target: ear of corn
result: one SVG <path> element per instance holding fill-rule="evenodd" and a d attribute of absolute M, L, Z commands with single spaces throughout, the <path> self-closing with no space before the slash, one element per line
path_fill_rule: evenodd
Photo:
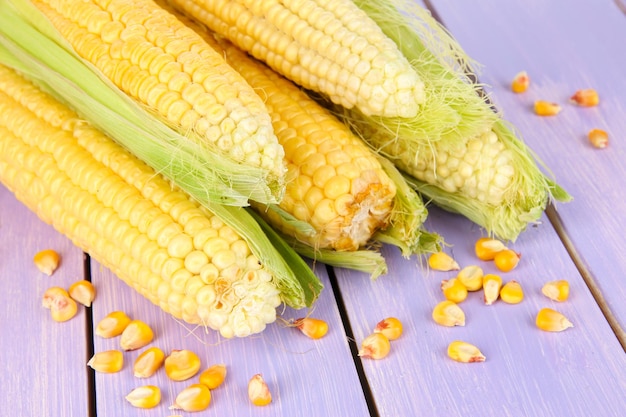
<path fill-rule="evenodd" d="M 297 308 L 312 305 L 322 286 L 310 270 L 290 270 L 281 256 L 272 255 L 274 249 L 256 223 L 244 210 L 236 213 L 217 205 L 215 209 L 237 219 L 240 230 L 245 230 L 246 239 L 213 212 L 201 205 L 50 96 L 42 92 L 11 69 L 0 65 L 0 180 L 27 206 L 132 287 L 175 317 L 217 330 L 225 337 L 242 336 L 259 332 L 276 318 L 276 308 L 282 301 Z"/>
<path fill-rule="evenodd" d="M 480 85 L 474 82 L 470 73 L 471 61 L 458 45 L 422 7 L 402 0 L 375 1 L 359 0 L 355 3 L 364 10 L 400 48 L 411 61 L 425 83 L 425 101 L 414 120 L 369 117 L 355 110 L 335 108 L 377 151 L 386 156 L 408 175 L 408 181 L 423 195 L 445 209 L 463 214 L 493 234 L 507 240 L 514 240 L 529 223 L 537 221 L 551 198 L 567 202 L 571 197 L 542 173 L 534 155 L 518 137 L 511 127 L 495 113 L 483 95 L 479 94 Z"/>
<path fill-rule="evenodd" d="M 1 0 L 0 42 L 16 59 L 3 57 L 2 62 L 37 78 L 99 128 L 201 201 L 242 206 L 250 199 L 270 204 L 283 198 L 285 169 L 282 149 L 273 133 L 270 119 L 261 100 L 244 80 L 194 32 L 150 0 L 112 1 L 102 5 L 92 2 L 56 2 L 53 7 L 43 2 L 30 3 L 22 0 Z"/>
<path fill-rule="evenodd" d="M 233 1 L 225 0 L 168 0 L 171 4 L 203 23 L 273 69 L 307 89 L 323 93 L 333 101 L 347 108 L 357 107 L 365 114 L 392 117 L 412 117 L 416 115 L 420 104 L 423 100 L 423 85 L 416 72 L 391 40 L 383 34 L 378 26 L 350 0 Z"/>

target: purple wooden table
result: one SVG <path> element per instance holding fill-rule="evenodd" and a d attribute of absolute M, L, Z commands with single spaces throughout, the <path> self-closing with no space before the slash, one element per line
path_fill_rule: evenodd
<path fill-rule="evenodd" d="M 0 416 L 78 416 L 107 417 L 193 415 L 167 409 L 185 384 L 168 381 L 163 372 L 143 381 L 132 376 L 131 365 L 138 352 L 125 353 L 126 366 L 118 375 L 93 374 L 85 364 L 93 353 L 117 347 L 118 340 L 93 337 L 92 326 L 114 309 L 147 321 L 157 333 L 153 344 L 165 350 L 188 348 L 199 354 L 204 366 L 224 362 L 228 368 L 227 383 L 214 391 L 212 405 L 201 416 L 418 416 L 626 416 L 626 312 L 624 274 L 626 270 L 626 208 L 623 186 L 625 176 L 626 96 L 626 16 L 623 5 L 615 0 L 473 1 L 431 0 L 428 4 L 472 56 L 484 66 L 480 76 L 497 108 L 519 129 L 526 140 L 575 200 L 549 210 L 542 223 L 529 229 L 511 246 L 524 255 L 518 268 L 502 277 L 522 282 L 527 296 L 520 305 L 495 304 L 486 307 L 475 292 L 462 305 L 468 317 L 466 327 L 442 328 L 430 320 L 431 308 L 442 299 L 438 284 L 450 274 L 425 270 L 416 259 L 404 260 L 394 248 L 384 247 L 390 273 L 373 282 L 362 273 L 315 266 L 326 287 L 313 314 L 331 323 L 328 336 L 315 342 L 276 322 L 259 336 L 232 341 L 181 324 L 127 287 L 108 270 L 94 262 L 86 263 L 81 251 L 23 207 L 4 186 L 0 186 Z M 88 275 L 98 290 L 96 303 L 65 324 L 54 323 L 40 304 L 41 294 L 51 285 L 65 286 Z M 476 264 L 471 247 L 482 231 L 464 218 L 431 208 L 427 227 L 444 235 L 455 258 L 463 265 Z M 392 343 L 391 356 L 381 361 L 355 359 L 355 348 L 382 317 L 395 316 L 404 321 L 404 337 Z M 534 327 L 534 316 L 540 307 L 556 307 L 570 318 L 576 327 L 557 334 L 541 332 Z M 137 410 L 123 399 L 132 388 L 147 383 L 159 385 L 163 391 L 163 403 L 154 410 Z M 459 338 L 478 345 L 488 359 L 484 363 L 458 364 L 446 358 L 446 345 Z M 249 376 L 262 372 L 275 397 L 269 407 L 257 408 L 248 404 L 246 386 Z M 62 266 L 52 277 L 41 274 L 31 263 L 35 251 L 51 247 L 63 254 Z M 563 278 L 571 281 L 571 299 L 558 305 L 540 294 L 544 281 Z M 590 87 L 599 91 L 602 103 L 596 108 L 576 108 L 566 101 L 576 89 Z M 532 101 L 540 98 L 563 103 L 563 112 L 556 117 L 541 119 L 532 113 Z M 611 142 L 607 149 L 597 150 L 586 144 L 585 133 L 594 126 L 608 130 Z M 510 78 L 523 69 L 531 75 L 532 88 L 522 96 L 509 91 Z M 284 319 L 297 318 L 304 312 L 284 311 Z M 495 271 L 485 262 L 485 271 Z"/>

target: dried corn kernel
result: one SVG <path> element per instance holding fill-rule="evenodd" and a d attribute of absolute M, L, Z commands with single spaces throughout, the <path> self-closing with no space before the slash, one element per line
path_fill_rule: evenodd
<path fill-rule="evenodd" d="M 503 285 L 500 291 L 500 298 L 505 302 L 509 304 L 516 304 L 520 303 L 523 299 L 524 295 L 522 287 L 520 283 L 514 280 L 512 280 Z"/>
<path fill-rule="evenodd" d="M 361 347 L 358 353 L 360 357 L 371 359 L 381 359 L 385 357 L 389 354 L 391 348 L 389 339 L 385 335 L 381 333 L 372 333 L 362 341 Z"/>
<path fill-rule="evenodd" d="M 85 306 L 90 307 L 92 303 L 95 298 L 96 294 L 95 288 L 91 282 L 86 280 L 80 280 L 75 282 L 70 286 L 68 291 L 70 296 L 76 301 Z"/>
<path fill-rule="evenodd" d="M 542 308 L 538 313 L 536 317 L 536 326 L 540 329 L 546 331 L 555 332 L 559 332 L 567 329 L 573 327 L 573 324 L 561 313 L 555 310 L 548 308 Z"/>
<path fill-rule="evenodd" d="M 174 405 L 168 407 L 171 409 L 177 409 L 189 412 L 194 412 L 206 410 L 209 406 L 211 401 L 211 392 L 209 388 L 202 384 L 192 384 L 180 392 L 176 397 Z"/>
<path fill-rule="evenodd" d="M 199 382 L 204 385 L 205 385 L 210 389 L 214 389 L 220 386 L 224 382 L 227 372 L 227 367 L 223 364 L 217 364 L 208 368 L 201 373 L 199 377 Z"/>
<path fill-rule="evenodd" d="M 139 349 L 151 343 L 154 338 L 154 334 L 149 325 L 140 320 L 131 320 L 131 321 L 122 332 L 120 342 L 122 349 L 127 351 Z"/>
<path fill-rule="evenodd" d="M 388 317 L 378 322 L 374 329 L 374 333 L 381 333 L 386 336 L 388 340 L 396 340 L 402 335 L 403 331 L 403 327 L 402 322 L 398 319 L 394 317 Z"/>
<path fill-rule="evenodd" d="M 465 286 L 468 291 L 477 291 L 481 289 L 483 284 L 482 280 L 484 274 L 483 269 L 478 266 L 474 265 L 470 265 L 465 267 L 459 271 L 456 278 Z"/>
<path fill-rule="evenodd" d="M 502 280 L 500 276 L 493 274 L 485 274 L 483 278 L 484 304 L 491 305 L 498 299 L 500 291 L 502 284 Z"/>
<path fill-rule="evenodd" d="M 140 354 L 135 361 L 133 367 L 134 376 L 140 378 L 147 378 L 155 374 L 158 369 L 163 365 L 165 358 L 164 352 L 159 347 L 151 347 Z"/>
<path fill-rule="evenodd" d="M 87 364 L 89 366 L 93 369 L 98 372 L 105 373 L 115 373 L 120 371 L 123 367 L 124 362 L 124 358 L 122 352 L 118 350 L 108 350 L 94 354 Z"/>
<path fill-rule="evenodd" d="M 447 350 L 447 353 L 450 358 L 456 361 L 465 363 L 484 362 L 486 358 L 477 347 L 473 345 L 466 342 L 460 341 L 455 341 L 450 343 Z"/>
<path fill-rule="evenodd" d="M 264 406 L 269 404 L 272 400 L 272 396 L 268 386 L 261 374 L 256 374 L 249 380 L 248 387 L 248 395 L 250 400 L 254 405 L 259 406 Z"/>
<path fill-rule="evenodd" d="M 575 92 L 570 99 L 571 102 L 577 105 L 587 107 L 597 106 L 599 103 L 599 95 L 595 89 L 580 89 Z"/>
<path fill-rule="evenodd" d="M 164 364 L 166 373 L 169 378 L 175 381 L 184 381 L 194 376 L 199 372 L 201 365 L 201 361 L 197 354 L 189 350 L 183 349 L 181 350 L 173 350 L 167 358 L 165 358 Z"/>
<path fill-rule="evenodd" d="M 328 324 L 324 320 L 306 317 L 295 320 L 294 326 L 307 336 L 313 339 L 318 339 L 323 337 L 327 334 L 328 330 Z"/>
<path fill-rule="evenodd" d="M 106 338 L 110 338 L 115 337 L 121 335 L 128 325 L 132 320 L 124 312 L 120 311 L 115 311 L 110 313 L 101 320 L 98 323 L 95 330 L 95 334 L 101 337 Z"/>
<path fill-rule="evenodd" d="M 566 301 L 569 296 L 569 282 L 566 280 L 556 280 L 545 283 L 541 290 L 542 294 L 554 301 L 561 302 Z"/>
<path fill-rule="evenodd" d="M 557 115 L 562 110 L 561 106 L 557 103 L 547 101 L 543 100 L 537 100 L 534 104 L 534 111 L 536 115 L 543 116 L 550 116 Z"/>
<path fill-rule="evenodd" d="M 33 260 L 34 263 L 39 270 L 46 275 L 51 276 L 58 267 L 60 263 L 60 255 L 54 250 L 50 249 L 46 249 L 39 252 L 34 255 Z"/>
<path fill-rule="evenodd" d="M 489 261 L 494 259 L 496 254 L 501 251 L 508 249 L 504 244 L 504 243 L 496 239 L 490 238 L 480 238 L 476 241 L 475 246 L 475 253 L 478 259 L 485 261 Z"/>
<path fill-rule="evenodd" d="M 512 81 L 511 86 L 512 91 L 516 93 L 520 93 L 525 92 L 528 88 L 530 83 L 530 79 L 526 71 L 522 71 L 515 75 Z"/>
<path fill-rule="evenodd" d="M 146 385 L 133 389 L 125 398 L 129 403 L 135 407 L 145 409 L 153 408 L 160 404 L 161 400 L 161 392 L 159 387 L 152 385 Z"/>
<path fill-rule="evenodd" d="M 69 320 L 75 316 L 78 311 L 78 307 L 75 301 L 71 298 L 66 290 L 60 287 L 51 287 L 46 290 L 43 296 L 42 304 L 45 308 L 49 308 L 53 320 L 57 322 L 64 322 Z"/>
<path fill-rule="evenodd" d="M 440 325 L 449 327 L 460 326 L 464 326 L 466 320 L 464 311 L 455 303 L 449 300 L 445 300 L 438 303 L 434 308 L 432 312 L 432 317 L 435 322 Z"/>
<path fill-rule="evenodd" d="M 502 272 L 509 272 L 518 266 L 521 256 L 522 255 L 510 249 L 506 249 L 495 254 L 494 261 L 495 266 Z"/>
<path fill-rule="evenodd" d="M 601 129 L 591 129 L 588 133 L 588 139 L 592 146 L 596 148 L 602 149 L 607 147 L 609 142 L 608 133 Z"/>
<path fill-rule="evenodd" d="M 440 271 L 444 271 L 459 270 L 460 268 L 458 263 L 449 255 L 444 252 L 437 252 L 432 254 L 429 258 L 429 265 L 432 269 Z"/>
<path fill-rule="evenodd" d="M 454 302 L 459 303 L 463 301 L 467 298 L 468 292 L 467 288 L 464 286 L 460 280 L 456 278 L 454 278 L 447 280 L 441 280 L 441 289 L 443 294 L 446 299 Z"/>

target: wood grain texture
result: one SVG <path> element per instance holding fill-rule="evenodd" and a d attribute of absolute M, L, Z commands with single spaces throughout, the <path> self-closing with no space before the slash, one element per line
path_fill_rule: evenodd
<path fill-rule="evenodd" d="M 626 78 L 622 75 L 626 64 L 626 17 L 613 1 L 549 1 L 501 2 L 486 0 L 472 2 L 472 7 L 460 7 L 459 2 L 447 0 L 436 0 L 431 2 L 440 17 L 470 55 L 484 66 L 479 79 L 486 84 L 496 106 L 518 129 L 526 141 L 551 170 L 556 178 L 575 198 L 571 203 L 557 205 L 557 214 L 583 268 L 587 269 L 592 283 L 602 293 L 607 308 L 621 326 L 617 331 L 624 340 L 626 336 L 626 288 L 623 284 L 623 272 L 626 268 L 626 237 L 626 202 L 624 189 L 626 146 L 624 139 L 626 132 Z M 601 103 L 597 108 L 580 108 L 569 103 L 569 97 L 580 88 L 594 88 L 600 93 Z M 563 110 L 558 116 L 541 118 L 532 113 L 532 103 L 539 98 L 561 103 Z M 602 128 L 610 134 L 610 146 L 603 150 L 591 148 L 585 136 L 591 128 Z M 509 85 L 513 76 L 523 69 L 531 76 L 531 87 L 525 94 L 510 93 Z"/>
<path fill-rule="evenodd" d="M 338 281 L 358 344 L 379 320 L 387 316 L 396 316 L 405 323 L 405 335 L 393 342 L 390 356 L 380 361 L 362 360 L 380 416 L 554 416 L 620 415 L 626 408 L 626 356 L 584 283 L 550 225 L 545 223 L 528 229 L 511 247 L 522 253 L 522 261 L 514 271 L 500 274 L 505 282 L 515 279 L 523 286 L 526 295 L 522 304 L 510 305 L 500 301 L 490 306 L 484 305 L 481 292 L 472 292 L 461 305 L 467 317 L 466 326 L 451 328 L 439 326 L 431 318 L 432 309 L 443 297 L 440 288 L 441 280 L 453 277 L 455 273 L 428 270 L 415 259 L 402 260 L 393 248 L 384 248 L 389 260 L 389 274 L 371 282 L 362 274 L 337 269 Z M 431 208 L 427 224 L 430 229 L 443 235 L 451 246 L 446 250 L 463 266 L 477 264 L 487 272 L 499 273 L 492 263 L 476 260 L 472 246 L 481 233 L 480 229 L 462 217 Z M 541 307 L 555 308 L 567 316 L 576 326 L 561 333 L 545 333 L 534 326 L 535 315 Z M 486 362 L 466 364 L 452 361 L 446 355 L 447 345 L 454 340 L 463 340 L 479 347 L 487 358 Z M 548 280 L 567 278 L 571 284 L 571 299 L 559 304 L 541 295 L 541 286 Z"/>
<path fill-rule="evenodd" d="M 68 240 L 41 221 L 0 184 L 0 405 L 0 416 L 42 416 L 51 415 L 73 417 L 83 417 L 89 414 L 89 392 L 87 366 L 86 309 L 80 305 L 77 316 L 65 323 L 54 322 L 49 313 L 41 304 L 41 298 L 46 289 L 51 286 L 67 287 L 83 276 L 83 253 Z M 41 273 L 34 265 L 32 259 L 36 252 L 50 247 L 61 254 L 62 261 L 58 270 L 51 277 Z"/>
<path fill-rule="evenodd" d="M 222 363 L 228 367 L 225 384 L 213 391 L 212 403 L 203 416 L 288 416 L 299 417 L 369 415 L 363 393 L 324 266 L 316 269 L 326 286 L 311 316 L 326 320 L 330 325 L 329 333 L 322 339 L 311 340 L 296 329 L 282 326 L 279 322 L 271 324 L 263 333 L 242 339 L 224 339 L 211 330 L 207 331 L 179 322 L 133 290 L 106 269 L 95 263 L 92 269 L 93 280 L 99 291 L 99 297 L 94 306 L 94 324 L 113 310 L 123 310 L 133 318 L 141 319 L 153 327 L 156 337 L 151 346 L 158 346 L 167 354 L 174 349 L 189 349 L 200 355 L 203 369 L 213 364 Z M 178 413 L 168 410 L 178 392 L 191 383 L 197 382 L 197 376 L 185 382 L 170 382 L 163 369 L 149 379 L 136 379 L 132 373 L 132 365 L 135 359 L 144 349 L 124 353 L 126 365 L 119 374 L 96 374 L 97 417 L 113 417 L 136 416 L 138 412 L 123 397 L 134 388 L 146 384 L 155 384 L 161 388 L 163 396 L 161 406 L 144 415 L 165 416 Z M 250 405 L 247 395 L 247 381 L 256 373 L 261 373 L 268 384 L 273 395 L 273 402 L 264 408 Z M 95 351 L 119 348 L 119 338 L 107 339 L 95 337 Z M 308 311 L 280 310 L 281 317 L 287 321 L 301 317 Z"/>

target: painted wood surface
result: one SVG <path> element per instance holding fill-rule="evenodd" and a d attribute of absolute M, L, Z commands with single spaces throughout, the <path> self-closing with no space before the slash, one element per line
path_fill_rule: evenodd
<path fill-rule="evenodd" d="M 17 201 L 5 187 L 0 184 L 0 416 L 88 416 L 90 394 L 86 364 L 88 359 L 90 342 L 86 336 L 88 311 L 81 307 L 76 317 L 65 323 L 53 322 L 49 312 L 41 304 L 43 294 L 51 285 L 66 288 L 84 276 L 83 253 L 66 238 L 44 223 Z M 41 273 L 31 261 L 36 252 L 48 248 L 56 249 L 62 256 L 61 268 L 51 276 Z"/>
<path fill-rule="evenodd" d="M 579 0 L 504 2 L 493 0 L 473 1 L 471 7 L 462 7 L 459 1 L 436 0 L 431 2 L 437 14 L 470 55 L 483 65 L 479 79 L 486 84 L 496 106 L 519 130 L 526 141 L 552 171 L 560 184 L 574 196 L 573 203 L 557 205 L 557 215 L 567 239 L 571 240 L 575 253 L 588 273 L 591 285 L 596 287 L 619 326 L 620 337 L 626 344 L 626 288 L 623 277 L 626 266 L 626 237 L 626 193 L 624 189 L 626 146 L 626 79 L 623 74 L 626 67 L 626 15 L 614 0 L 583 1 Z M 568 103 L 575 90 L 594 87 L 599 93 L 601 101 L 599 107 L 581 108 Z M 532 104 L 537 98 L 557 102 L 564 108 L 557 116 L 541 118 L 532 113 Z M 585 137 L 591 128 L 605 129 L 610 137 L 610 146 L 603 150 L 593 149 Z M 520 96 L 509 91 L 509 85 L 515 73 L 526 70 L 531 78 L 531 88 Z"/>
<path fill-rule="evenodd" d="M 204 366 L 224 362 L 228 368 L 227 384 L 213 392 L 213 405 L 201 415 L 240 416 L 250 415 L 295 416 L 577 416 L 626 414 L 626 355 L 583 277 L 587 275 L 622 327 L 626 316 L 621 271 L 626 270 L 623 205 L 622 191 L 625 123 L 623 115 L 626 84 L 622 75 L 626 17 L 614 1 L 519 2 L 431 0 L 434 9 L 473 58 L 485 65 L 480 80 L 488 84 L 494 104 L 521 130 L 523 136 L 575 198 L 574 202 L 557 206 L 557 216 L 564 226 L 560 236 L 545 216 L 542 223 L 529 229 L 512 246 L 524 255 L 519 267 L 502 278 L 519 280 L 527 293 L 523 304 L 484 306 L 479 293 L 472 293 L 462 305 L 467 315 L 466 327 L 442 328 L 430 320 L 431 309 L 442 297 L 438 285 L 451 275 L 427 270 L 416 259 L 404 260 L 394 248 L 384 247 L 390 273 L 373 282 L 363 274 L 337 269 L 329 278 L 323 265 L 315 268 L 327 287 L 312 315 L 329 321 L 332 329 L 326 338 L 313 342 L 294 330 L 274 323 L 263 334 L 246 339 L 225 340 L 181 324 L 141 297 L 96 262 L 91 264 L 91 276 L 98 290 L 97 302 L 68 323 L 54 323 L 40 304 L 40 296 L 50 284 L 66 286 L 83 275 L 82 253 L 26 209 L 0 185 L 0 416 L 148 416 L 193 415 L 168 409 L 176 395 L 187 383 L 173 383 L 161 372 L 145 381 L 132 377 L 131 366 L 139 351 L 125 353 L 126 365 L 120 374 L 93 376 L 86 366 L 90 352 L 118 347 L 119 339 L 92 338 L 88 327 L 116 308 L 153 325 L 157 336 L 153 344 L 165 350 L 188 348 L 200 354 Z M 476 263 L 471 246 L 482 230 L 461 217 L 431 207 L 427 227 L 444 235 L 451 246 L 447 250 L 463 265 Z M 382 317 L 396 316 L 405 323 L 405 335 L 393 343 L 390 356 L 381 361 L 353 359 L 353 351 Z M 570 318 L 576 327 L 559 334 L 541 332 L 534 327 L 534 314 L 543 306 L 559 309 Z M 150 383 L 163 388 L 163 404 L 156 410 L 135 410 L 123 398 L 135 386 Z M 461 364 L 450 361 L 444 353 L 448 342 L 459 338 L 478 345 L 488 359 L 483 363 Z M 262 373 L 276 397 L 274 403 L 265 409 L 249 406 L 246 396 L 246 380 L 255 373 Z M 42 247 L 56 247 L 63 255 L 63 266 L 53 277 L 45 277 L 32 266 L 32 255 Z M 573 294 L 568 302 L 557 304 L 539 294 L 543 282 L 561 277 L 570 280 Z M 592 86 L 601 92 L 602 106 L 592 109 L 575 108 L 566 103 L 573 90 Z M 558 117 L 541 119 L 531 113 L 531 102 L 538 97 L 563 102 L 564 110 Z M 588 129 L 596 126 L 608 129 L 612 139 L 610 147 L 601 151 L 590 148 L 583 137 Z M 522 97 L 507 90 L 511 77 L 522 68 L 530 72 L 534 86 Z M 581 275 L 562 242 L 570 240 L 584 267 Z M 280 315 L 287 321 L 304 313 L 287 310 Z M 371 390 L 374 405 L 370 413 L 366 398 Z M 332 281 L 336 282 L 340 298 L 332 292 Z M 360 381 L 358 373 L 362 365 L 366 380 Z M 480 262 L 487 272 L 492 266 Z"/>

